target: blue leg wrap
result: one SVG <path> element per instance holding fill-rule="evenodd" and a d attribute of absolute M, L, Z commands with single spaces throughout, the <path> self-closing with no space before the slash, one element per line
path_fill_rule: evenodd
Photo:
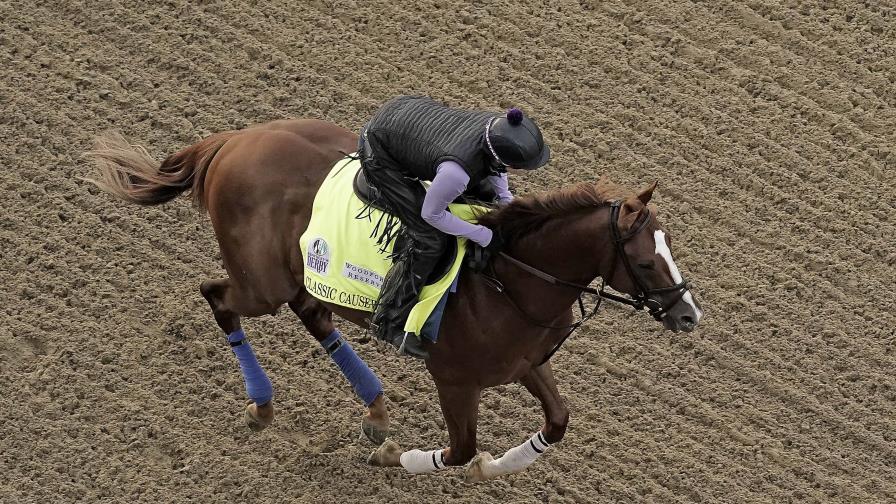
<path fill-rule="evenodd" d="M 368 406 L 383 392 L 382 383 L 366 364 L 355 352 L 349 343 L 343 339 L 341 333 L 335 329 L 327 338 L 320 342 L 321 346 L 325 349 L 351 384 L 358 397 Z"/>
<path fill-rule="evenodd" d="M 245 338 L 244 332 L 240 329 L 228 335 L 227 337 L 238 360 L 244 380 L 245 385 L 248 396 L 259 406 L 269 402 L 273 397 L 273 387 L 271 381 L 261 367 L 253 350 L 250 344 Z"/>

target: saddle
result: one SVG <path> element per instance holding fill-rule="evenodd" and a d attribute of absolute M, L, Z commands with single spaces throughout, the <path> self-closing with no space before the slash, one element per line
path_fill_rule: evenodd
<path fill-rule="evenodd" d="M 361 170 L 360 160 L 353 156 L 347 156 L 336 162 L 315 195 L 311 219 L 307 228 L 299 238 L 304 268 L 304 284 L 309 294 L 323 301 L 348 308 L 369 312 L 374 310 L 384 279 L 393 265 L 391 255 L 396 244 L 391 241 L 382 252 L 376 242 L 383 212 L 375 207 L 365 207 L 375 194 L 363 178 L 355 179 Z M 448 272 L 436 281 L 430 281 L 420 292 L 419 299 L 408 316 L 404 329 L 409 333 L 432 338 L 438 331 L 441 309 L 462 265 L 465 239 L 458 238 L 446 240 L 452 244 L 447 246 L 443 260 L 455 258 L 450 268 L 436 268 Z M 472 222 L 489 209 L 477 206 L 451 204 L 450 210 L 461 219 Z"/>
<path fill-rule="evenodd" d="M 356 196 L 366 205 L 368 205 L 381 211 L 387 211 L 381 206 L 374 203 L 379 199 L 377 191 L 375 187 L 369 185 L 363 170 L 359 169 L 356 174 L 353 181 L 353 189 Z"/>
<path fill-rule="evenodd" d="M 385 208 L 375 203 L 378 199 L 377 191 L 376 187 L 370 185 L 367 180 L 363 170 L 358 170 L 353 180 L 353 189 L 355 194 L 363 203 L 383 212 L 388 212 Z M 447 244 L 446 248 L 439 258 L 435 266 L 427 279 L 427 284 L 434 282 L 443 277 L 450 269 L 458 252 L 456 240 L 446 240 Z M 397 250 L 401 250 L 401 241 L 406 235 L 399 233 L 397 237 L 395 246 Z M 460 200 L 463 196 L 457 198 Z M 454 201 L 458 203 L 462 201 Z"/>

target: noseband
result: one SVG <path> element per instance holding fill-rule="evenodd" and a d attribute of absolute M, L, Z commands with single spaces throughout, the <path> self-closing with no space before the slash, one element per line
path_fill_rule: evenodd
<path fill-rule="evenodd" d="M 606 292 L 607 281 L 613 277 L 617 260 L 613 259 L 610 273 L 602 278 L 600 290 L 592 287 L 562 280 L 512 257 L 504 252 L 499 253 L 504 259 L 521 269 L 551 284 L 563 286 L 579 290 L 578 302 L 582 318 L 576 323 L 566 326 L 552 326 L 540 323 L 519 307 L 506 291 L 502 283 L 493 275 L 485 277 L 498 291 L 503 293 L 515 308 L 531 323 L 537 326 L 549 329 L 569 329 L 568 333 L 549 353 L 541 363 L 547 362 L 574 331 L 597 313 L 603 299 L 606 299 L 631 306 L 638 310 L 646 308 L 656 321 L 660 321 L 669 310 L 680 301 L 689 288 L 688 282 L 684 280 L 671 286 L 652 289 L 648 289 L 635 272 L 624 249 L 624 244 L 645 229 L 650 220 L 650 210 L 646 207 L 644 214 L 627 233 L 622 234 L 618 225 L 619 214 L 622 202 L 614 201 L 611 205 L 610 230 L 614 243 L 615 253 L 620 256 L 631 281 L 638 289 L 638 293 L 630 298 Z M 586 293 L 598 296 L 598 300 L 592 310 L 586 313 L 582 296 Z M 670 292 L 677 292 L 676 296 L 666 305 L 650 296 Z"/>

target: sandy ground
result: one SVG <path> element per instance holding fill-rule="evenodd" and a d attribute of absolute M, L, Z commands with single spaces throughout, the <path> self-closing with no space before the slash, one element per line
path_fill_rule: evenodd
<path fill-rule="evenodd" d="M 0 1 L 0 457 L 0 502 L 504 502 L 896 502 L 896 244 L 896 146 L 896 11 L 871 1 L 639 1 L 464 2 L 316 1 Z M 83 183 L 91 168 L 80 156 L 96 133 L 116 127 L 159 158 L 211 132 L 281 117 L 318 117 L 356 129 L 383 100 L 401 92 L 425 92 L 457 105 L 495 109 L 517 104 L 538 118 L 556 154 L 549 170 L 511 183 L 518 194 L 605 175 L 633 188 L 659 179 L 658 202 L 680 267 L 691 280 L 709 316 L 694 335 L 671 335 L 645 315 L 609 308 L 555 357 L 556 374 L 573 416 L 566 439 L 523 474 L 477 485 L 463 484 L 461 468 L 418 477 L 364 465 L 371 444 L 357 440 L 361 406 L 338 372 L 289 312 L 245 323 L 276 388 L 279 416 L 272 429 L 251 433 L 241 419 L 245 397 L 238 368 L 197 289 L 200 280 L 223 276 L 211 226 L 185 199 L 157 208 L 129 208 Z M 402 359 L 343 324 L 358 350 L 384 380 L 402 446 L 432 449 L 447 441 L 433 387 L 419 362 Z M 500 454 L 542 425 L 540 408 L 521 386 L 511 385 L 487 392 L 480 412 L 480 449 Z"/>

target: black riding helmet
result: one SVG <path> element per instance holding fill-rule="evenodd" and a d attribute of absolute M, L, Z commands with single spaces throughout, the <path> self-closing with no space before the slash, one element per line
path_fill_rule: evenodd
<path fill-rule="evenodd" d="M 537 125 L 517 108 L 510 108 L 504 116 L 494 117 L 487 122 L 485 135 L 486 147 L 493 158 L 502 166 L 523 169 L 536 169 L 547 163 L 550 158 L 550 149 L 544 142 L 541 132 Z"/>

